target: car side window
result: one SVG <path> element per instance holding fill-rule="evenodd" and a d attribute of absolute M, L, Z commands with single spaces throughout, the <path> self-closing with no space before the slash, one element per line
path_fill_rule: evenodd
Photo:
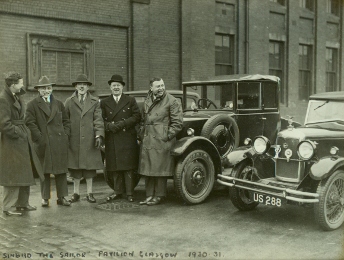
<path fill-rule="evenodd" d="M 263 88 L 263 92 L 264 108 L 267 109 L 278 108 L 278 98 L 277 93 L 278 87 L 277 83 L 264 83 Z"/>
<path fill-rule="evenodd" d="M 238 109 L 260 109 L 261 107 L 261 101 L 260 95 L 261 97 L 260 87 L 260 83 L 250 83 L 245 82 L 241 83 L 238 83 L 238 98 L 237 102 L 238 106 Z"/>

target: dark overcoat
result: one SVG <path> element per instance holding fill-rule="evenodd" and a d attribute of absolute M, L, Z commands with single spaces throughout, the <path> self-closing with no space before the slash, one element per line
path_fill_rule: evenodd
<path fill-rule="evenodd" d="M 163 176 L 172 176 L 174 169 L 174 159 L 171 155 L 170 152 L 176 140 L 175 136 L 181 131 L 183 124 L 182 108 L 180 102 L 170 94 L 166 93 L 160 98 L 158 98 L 153 101 L 151 91 L 145 100 L 143 109 L 144 117 L 141 131 L 141 141 L 142 139 L 139 168 L 139 172 L 141 175 L 158 177 Z"/>
<path fill-rule="evenodd" d="M 57 174 L 68 173 L 68 137 L 70 134 L 70 123 L 64 106 L 62 102 L 56 99 L 51 95 L 50 100 L 50 104 L 46 102 L 39 96 L 29 102 L 28 101 L 25 119 L 26 124 L 31 131 L 33 141 L 38 155 L 43 166 L 44 173 Z"/>
<path fill-rule="evenodd" d="M 32 141 L 30 131 L 26 126 L 24 121 L 25 105 L 21 98 L 17 101 L 8 87 L 5 87 L 0 96 L 0 130 L 1 134 L 0 151 L 0 186 L 30 186 L 35 184 L 33 173 L 36 171 L 42 180 L 44 179 L 42 168 L 37 155 L 34 150 Z M 21 90 L 20 94 L 24 94 L 25 90 Z"/>
<path fill-rule="evenodd" d="M 108 171 L 133 170 L 137 170 L 139 153 L 139 148 L 137 142 L 137 132 L 135 127 L 140 121 L 141 115 L 137 104 L 135 98 L 122 94 L 122 95 L 117 105 L 112 95 L 102 100 L 101 105 L 102 115 L 106 126 L 106 122 L 113 122 L 124 121 L 126 127 L 115 133 L 111 132 L 106 129 L 105 134 L 105 147 L 106 167 Z"/>
<path fill-rule="evenodd" d="M 86 99 L 83 104 L 80 104 L 76 91 L 72 96 L 66 99 L 65 104 L 66 111 L 71 123 L 71 128 L 70 141 L 68 153 L 68 168 L 75 169 L 79 169 L 94 170 L 103 168 L 103 164 L 100 150 L 95 147 L 95 137 L 100 136 L 104 137 L 104 124 L 100 107 L 99 99 L 88 93 Z"/>

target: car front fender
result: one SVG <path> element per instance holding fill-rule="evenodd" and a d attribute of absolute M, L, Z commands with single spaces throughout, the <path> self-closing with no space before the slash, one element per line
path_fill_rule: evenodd
<path fill-rule="evenodd" d="M 213 143 L 208 139 L 204 137 L 198 136 L 194 136 L 190 137 L 185 137 L 178 140 L 177 141 L 174 145 L 172 150 L 171 151 L 171 155 L 175 157 L 178 157 L 184 154 L 189 149 L 193 150 L 200 149 L 206 151 L 211 157 L 213 161 L 215 169 L 216 176 L 221 173 L 221 169 L 222 165 L 221 157 L 218 151 Z"/>
<path fill-rule="evenodd" d="M 312 165 L 310 171 L 310 177 L 315 180 L 321 180 L 326 178 L 329 176 L 336 170 L 340 167 L 344 166 L 344 158 L 340 157 L 326 157 L 321 159 L 317 162 Z"/>
<path fill-rule="evenodd" d="M 248 158 L 247 153 L 252 154 L 253 152 L 253 150 L 251 146 L 244 146 L 236 149 L 229 153 L 226 157 L 226 164 L 231 167 L 232 166 L 234 166 L 242 161 L 247 158 Z"/>

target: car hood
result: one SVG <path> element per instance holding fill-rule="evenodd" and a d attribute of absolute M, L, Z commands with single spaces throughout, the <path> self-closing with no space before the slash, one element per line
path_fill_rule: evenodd
<path fill-rule="evenodd" d="M 278 133 L 278 137 L 287 138 L 293 138 L 301 140 L 309 139 L 330 138 L 336 139 L 337 138 L 344 138 L 344 131 L 341 131 L 329 129 L 322 129 L 317 127 L 301 126 L 303 127 L 295 128 L 289 128 Z"/>

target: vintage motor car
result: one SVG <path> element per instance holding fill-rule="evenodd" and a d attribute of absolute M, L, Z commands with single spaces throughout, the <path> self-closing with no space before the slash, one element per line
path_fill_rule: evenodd
<path fill-rule="evenodd" d="M 338 228 L 343 224 L 344 216 L 344 92 L 328 92 L 310 96 L 305 122 L 302 126 L 296 127 L 291 125 L 285 130 L 278 133 L 276 144 L 270 144 L 275 140 L 263 135 L 257 136 L 252 141 L 247 139 L 246 144 L 251 143 L 251 145 L 244 146 L 235 150 L 227 156 L 230 174 L 219 175 L 218 182 L 229 187 L 230 198 L 234 206 L 243 211 L 252 210 L 259 204 L 270 205 L 276 207 L 282 207 L 287 204 L 293 204 L 313 206 L 315 219 L 323 230 L 333 230 Z"/>
<path fill-rule="evenodd" d="M 200 97 L 196 103 L 189 107 L 184 103 L 183 124 L 183 129 L 177 136 L 177 141 L 171 153 L 175 158 L 176 164 L 174 175 L 174 185 L 176 193 L 183 199 L 186 204 L 197 204 L 203 202 L 211 192 L 218 174 L 221 174 L 224 167 L 223 162 L 227 155 L 236 147 L 244 144 L 244 136 L 253 138 L 258 135 L 263 135 L 275 140 L 281 125 L 279 106 L 279 86 L 280 82 L 278 77 L 266 75 L 228 75 L 226 76 L 218 76 L 213 79 L 202 81 L 191 81 L 182 83 L 184 96 L 196 92 Z M 183 97 L 183 102 L 187 101 Z"/>

